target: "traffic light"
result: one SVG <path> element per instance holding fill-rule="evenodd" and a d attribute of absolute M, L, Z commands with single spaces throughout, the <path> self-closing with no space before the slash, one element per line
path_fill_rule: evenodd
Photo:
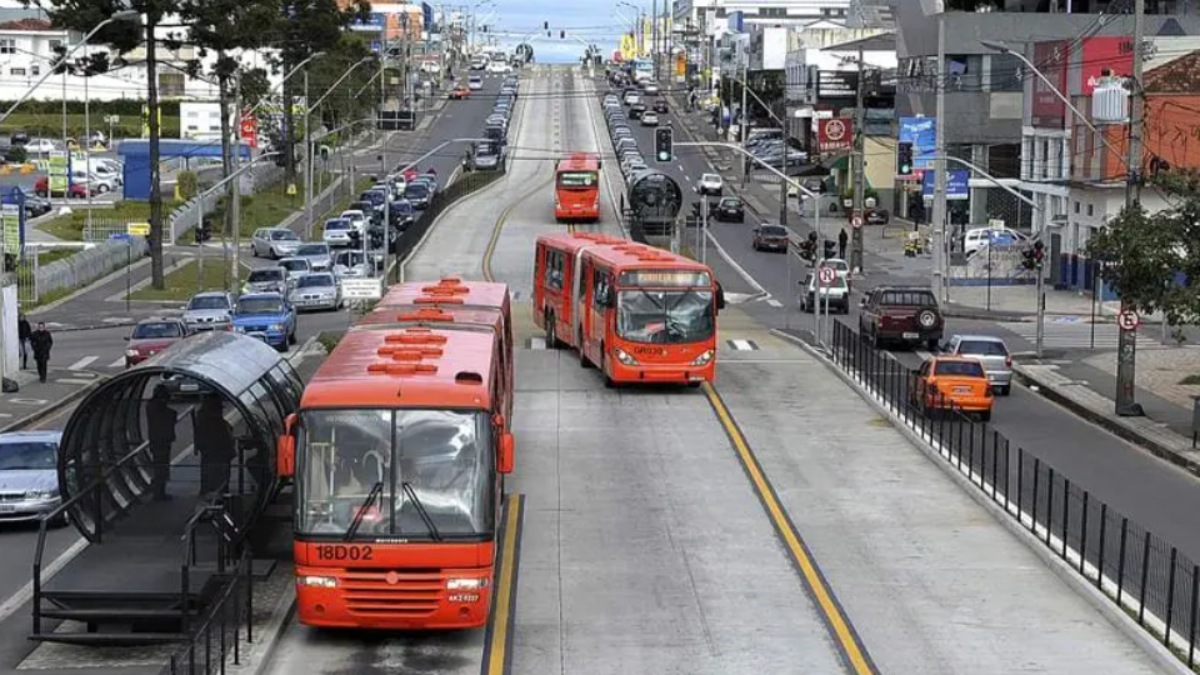
<path fill-rule="evenodd" d="M 669 127 L 660 127 L 655 130 L 655 157 L 657 162 L 664 163 L 672 161 L 673 157 L 673 128 Z"/>
<path fill-rule="evenodd" d="M 1021 263 L 1023 268 L 1029 270 L 1034 270 L 1036 266 L 1035 257 L 1035 250 L 1032 248 L 1027 248 L 1022 251 L 1022 259 Z"/>
<path fill-rule="evenodd" d="M 897 174 L 903 176 L 909 176 L 913 174 L 913 146 L 911 142 L 899 142 L 897 149 Z"/>
<path fill-rule="evenodd" d="M 543 28 L 545 30 L 549 30 L 549 25 L 548 21 L 544 21 Z"/>
<path fill-rule="evenodd" d="M 565 39 L 565 30 L 560 30 L 560 39 Z"/>
<path fill-rule="evenodd" d="M 1039 240 L 1034 243 L 1033 250 L 1033 261 L 1037 269 L 1042 269 L 1044 258 L 1044 245 L 1042 241 Z"/>

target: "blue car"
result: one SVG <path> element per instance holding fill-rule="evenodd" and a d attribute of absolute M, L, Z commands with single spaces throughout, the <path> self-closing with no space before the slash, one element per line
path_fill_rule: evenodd
<path fill-rule="evenodd" d="M 295 308 L 283 295 L 276 293 L 254 293 L 243 295 L 239 298 L 233 315 L 234 331 L 257 338 L 281 351 L 287 351 L 288 345 L 296 343 L 297 316 Z"/>

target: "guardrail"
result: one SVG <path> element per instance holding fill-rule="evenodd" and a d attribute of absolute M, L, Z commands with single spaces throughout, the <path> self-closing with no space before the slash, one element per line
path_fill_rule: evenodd
<path fill-rule="evenodd" d="M 200 622 L 194 626 L 189 641 L 171 655 L 169 661 L 160 671 L 160 675 L 186 675 L 226 673 L 228 659 L 232 656 L 234 666 L 241 665 L 241 642 L 251 643 L 253 639 L 253 624 L 252 617 L 253 597 L 252 562 L 248 548 L 243 550 L 238 562 L 229 576 L 231 580 L 214 600 Z M 245 628 L 244 639 L 241 630 L 243 624 Z"/>
<path fill-rule="evenodd" d="M 1078 486 L 1046 461 L 1012 444 L 988 422 L 972 417 L 936 394 L 925 394 L 916 389 L 916 375 L 889 353 L 877 349 L 852 328 L 835 321 L 830 354 L 834 363 L 885 405 L 900 421 L 923 439 L 985 495 L 1028 530 L 1049 550 L 1110 598 L 1191 667 L 1195 667 L 1200 603 L 1200 566 L 1182 552 Z"/>

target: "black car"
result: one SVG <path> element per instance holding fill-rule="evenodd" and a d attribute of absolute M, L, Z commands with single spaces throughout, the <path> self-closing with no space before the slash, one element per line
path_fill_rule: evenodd
<path fill-rule="evenodd" d="M 714 213 L 717 220 L 723 222 L 732 222 L 743 223 L 745 218 L 744 211 L 744 206 L 740 198 L 736 197 L 723 197 L 717 204 Z"/>
<path fill-rule="evenodd" d="M 432 192 L 427 184 L 421 182 L 414 182 L 408 184 L 405 190 L 404 197 L 415 209 L 423 209 L 427 207 L 432 196 Z"/>
<path fill-rule="evenodd" d="M 668 108 L 666 100 L 662 98 L 657 98 L 654 103 L 654 108 L 655 112 L 660 114 L 664 114 L 668 112 Z"/>
<path fill-rule="evenodd" d="M 629 119 L 640 119 L 642 114 L 646 111 L 647 107 L 643 104 L 639 103 L 631 106 L 629 110 Z"/>

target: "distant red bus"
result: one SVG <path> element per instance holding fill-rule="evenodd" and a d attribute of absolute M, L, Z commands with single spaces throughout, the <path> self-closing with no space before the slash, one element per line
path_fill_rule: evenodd
<path fill-rule="evenodd" d="M 599 208 L 600 191 L 599 186 L 601 162 L 597 154 L 591 153 L 577 152 L 555 162 L 555 217 L 557 222 L 576 221 L 594 222 L 600 219 Z"/>
<path fill-rule="evenodd" d="M 533 312 L 534 323 L 545 331 L 548 349 L 563 345 L 578 349 L 583 366 L 594 365 L 602 372 L 606 385 L 637 382 L 684 383 L 694 386 L 714 380 L 717 343 L 716 315 L 723 298 L 710 268 L 698 262 L 643 244 L 588 232 L 564 233 L 541 235 L 536 243 Z"/>

